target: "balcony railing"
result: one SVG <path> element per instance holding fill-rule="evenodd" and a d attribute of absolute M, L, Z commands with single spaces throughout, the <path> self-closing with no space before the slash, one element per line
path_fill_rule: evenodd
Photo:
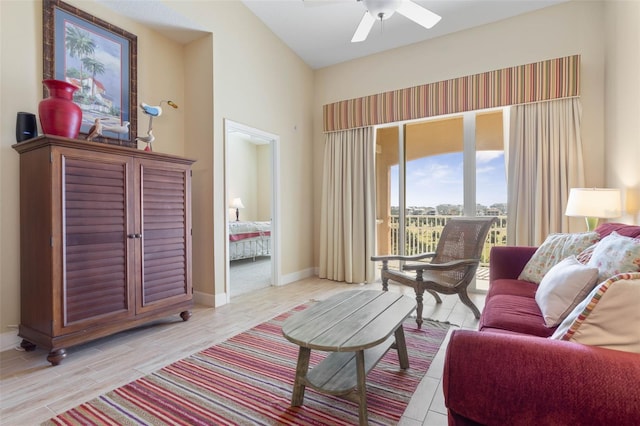
<path fill-rule="evenodd" d="M 448 220 L 455 216 L 431 215 L 407 215 L 405 221 L 405 251 L 404 255 L 413 255 L 428 252 L 434 252 L 443 229 Z M 481 265 L 488 265 L 491 247 L 496 246 L 502 246 L 506 245 L 507 237 L 507 215 L 503 216 L 496 216 L 498 221 L 492 225 L 483 248 L 481 261 Z M 399 254 L 398 245 L 398 227 L 399 229 L 398 216 L 391 215 L 389 224 L 390 232 L 391 250 L 393 255 Z"/>

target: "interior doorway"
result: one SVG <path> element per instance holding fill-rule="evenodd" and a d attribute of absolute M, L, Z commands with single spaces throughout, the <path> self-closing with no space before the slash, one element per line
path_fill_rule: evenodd
<path fill-rule="evenodd" d="M 256 128 L 225 119 L 225 208 L 226 212 L 225 243 L 225 291 L 228 301 L 234 296 L 256 290 L 263 287 L 280 285 L 279 238 L 279 176 L 278 172 L 279 150 L 279 136 Z"/>

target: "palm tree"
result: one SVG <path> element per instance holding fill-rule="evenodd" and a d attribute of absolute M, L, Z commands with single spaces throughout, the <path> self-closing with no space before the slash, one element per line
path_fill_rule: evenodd
<path fill-rule="evenodd" d="M 98 61 L 92 57 L 86 57 L 82 59 L 82 62 L 87 69 L 91 72 L 92 80 L 92 88 L 91 95 L 95 97 L 95 76 L 98 74 L 102 74 L 105 72 L 105 68 L 104 64 Z"/>
<path fill-rule="evenodd" d="M 96 45 L 94 41 L 90 37 L 89 33 L 74 25 L 68 24 L 66 27 L 66 32 L 65 47 L 71 57 L 76 58 L 74 57 L 82 58 L 94 53 Z M 81 62 L 80 69 L 80 80 L 81 84 L 80 91 L 84 91 L 82 85 L 83 75 L 82 60 Z"/>

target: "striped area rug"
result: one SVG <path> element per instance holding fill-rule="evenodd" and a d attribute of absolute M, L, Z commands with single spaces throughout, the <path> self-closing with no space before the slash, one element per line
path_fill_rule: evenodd
<path fill-rule="evenodd" d="M 306 308 L 302 306 L 278 316 L 230 339 L 165 367 L 149 375 L 100 396 L 47 421 L 46 425 L 347 425 L 358 424 L 358 405 L 344 398 L 321 394 L 307 387 L 303 407 L 290 407 L 290 401 L 296 367 L 298 348 L 283 337 L 281 331 L 282 322 L 294 312 Z M 367 376 L 367 399 L 370 425 L 393 425 L 399 421 L 414 391 L 426 372 L 447 333 L 449 325 L 425 320 L 421 331 L 416 328 L 415 320 L 410 318 L 404 325 L 410 363 L 410 369 L 403 371 L 399 369 L 396 351 L 391 350 Z M 322 352 L 312 351 L 310 366 L 315 365 L 326 355 Z"/>

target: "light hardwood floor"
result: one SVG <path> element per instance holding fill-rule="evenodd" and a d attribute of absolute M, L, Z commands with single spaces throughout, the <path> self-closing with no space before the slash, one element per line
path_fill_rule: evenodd
<path fill-rule="evenodd" d="M 216 308 L 196 306 L 191 319 L 185 323 L 176 316 L 112 336 L 68 349 L 67 359 L 54 368 L 46 360 L 46 351 L 41 349 L 31 352 L 12 350 L 0 352 L 0 425 L 28 425 L 37 424 L 110 390 L 132 381 L 175 361 L 222 341 L 309 300 L 321 300 L 337 292 L 357 288 L 380 289 L 380 284 L 352 285 L 314 278 L 310 278 L 284 286 L 268 288 L 234 297 L 229 304 Z M 441 348 L 407 408 L 400 424 L 406 426 L 429 425 L 447 425 L 441 382 L 446 341 Z M 425 295 L 424 317 L 457 324 L 451 330 L 461 327 L 476 329 L 477 322 L 468 308 L 460 303 L 457 296 L 443 296 L 443 304 L 435 305 L 433 298 Z M 470 294 L 471 298 L 482 311 L 484 304 L 484 294 Z M 413 291 L 408 288 L 391 285 L 390 290 L 413 295 Z"/>

